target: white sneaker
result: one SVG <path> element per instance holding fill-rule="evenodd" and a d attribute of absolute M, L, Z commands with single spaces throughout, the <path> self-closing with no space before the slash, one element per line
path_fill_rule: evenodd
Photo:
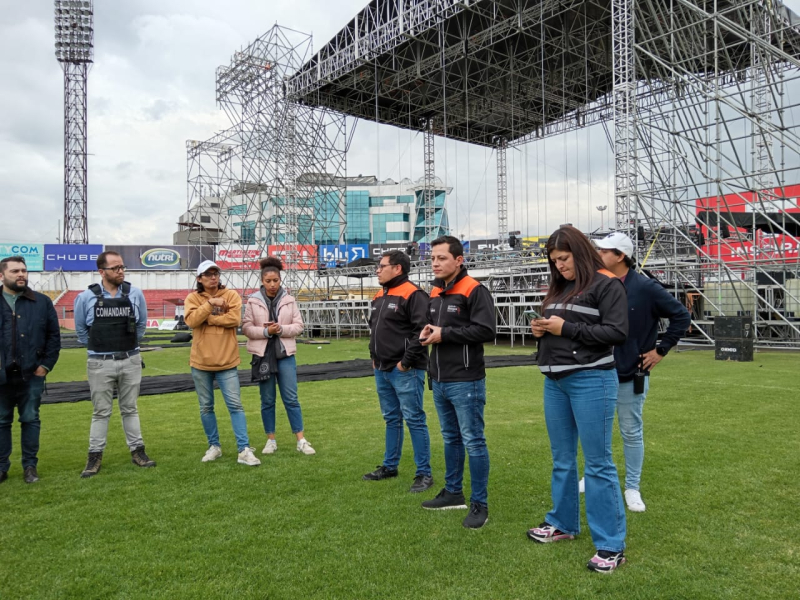
<path fill-rule="evenodd" d="M 626 489 L 624 493 L 625 498 L 628 509 L 633 512 L 645 512 L 646 507 L 638 490 Z"/>
<path fill-rule="evenodd" d="M 257 466 L 261 464 L 261 461 L 254 456 L 252 448 L 247 447 L 238 453 L 238 463 L 250 466 Z"/>
<path fill-rule="evenodd" d="M 297 451 L 302 453 L 306 455 L 315 455 L 316 453 L 315 449 L 311 445 L 305 438 L 303 438 L 297 442 Z"/>
<path fill-rule="evenodd" d="M 211 445 L 206 452 L 201 460 L 203 462 L 208 462 L 213 461 L 222 456 L 221 448 L 215 445 Z"/>
<path fill-rule="evenodd" d="M 277 450 L 277 445 L 276 440 L 272 439 L 268 439 L 268 440 L 262 451 L 262 454 L 274 454 Z"/>
<path fill-rule="evenodd" d="M 585 482 L 584 478 L 581 478 L 579 482 L 579 493 L 585 493 Z"/>

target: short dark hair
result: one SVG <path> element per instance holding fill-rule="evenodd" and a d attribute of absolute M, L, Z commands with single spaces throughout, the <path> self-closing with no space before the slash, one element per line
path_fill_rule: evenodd
<path fill-rule="evenodd" d="M 19 262 L 27 266 L 24 257 L 20 256 L 12 256 L 4 258 L 0 261 L 0 272 L 4 273 L 7 269 L 8 263 L 13 262 Z"/>
<path fill-rule="evenodd" d="M 612 249 L 616 256 L 624 256 L 624 260 L 623 261 L 627 268 L 629 269 L 633 268 L 634 264 L 634 263 L 633 259 L 626 255 L 624 253 L 617 249 Z"/>
<path fill-rule="evenodd" d="M 259 264 L 261 271 L 260 275 L 262 280 L 266 273 L 272 271 L 276 272 L 280 277 L 281 272 L 284 268 L 282 261 L 276 257 L 265 257 L 260 259 Z"/>
<path fill-rule="evenodd" d="M 98 255 L 96 263 L 98 269 L 104 269 L 107 264 L 107 257 L 110 255 L 119 256 L 121 259 L 121 255 L 117 252 L 112 250 L 107 250 Z"/>
<path fill-rule="evenodd" d="M 390 250 L 383 253 L 381 257 L 389 257 L 389 265 L 400 265 L 402 274 L 407 275 L 410 270 L 410 259 L 407 254 L 399 250 Z"/>
<path fill-rule="evenodd" d="M 435 239 L 430 243 L 430 247 L 432 248 L 437 245 L 448 244 L 450 254 L 455 258 L 464 254 L 462 242 L 453 236 L 445 235 Z"/>

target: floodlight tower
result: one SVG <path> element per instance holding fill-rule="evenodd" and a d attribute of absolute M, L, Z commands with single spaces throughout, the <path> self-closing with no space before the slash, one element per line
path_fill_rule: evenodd
<path fill-rule="evenodd" d="M 64 72 L 64 221 L 63 244 L 88 244 L 87 177 L 87 77 L 89 68 L 93 60 L 93 0 L 55 0 L 55 54 Z"/>

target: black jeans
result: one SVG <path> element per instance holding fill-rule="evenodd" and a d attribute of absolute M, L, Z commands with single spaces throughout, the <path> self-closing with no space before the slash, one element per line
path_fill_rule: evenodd
<path fill-rule="evenodd" d="M 8 373 L 6 385 L 0 385 L 0 471 L 8 471 L 10 467 L 10 457 L 12 450 L 12 439 L 11 430 L 14 418 L 14 408 L 17 408 L 21 430 L 22 463 L 23 469 L 32 466 L 37 466 L 40 434 L 40 424 L 39 411 L 45 378 L 32 375 L 26 383 L 19 374 Z"/>

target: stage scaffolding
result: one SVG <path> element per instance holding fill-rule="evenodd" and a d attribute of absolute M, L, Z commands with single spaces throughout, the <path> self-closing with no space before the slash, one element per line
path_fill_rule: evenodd
<path fill-rule="evenodd" d="M 245 48 L 235 53 L 229 65 L 218 67 L 216 75 L 216 99 L 233 126 L 205 141 L 187 140 L 188 211 L 179 226 L 189 243 L 216 243 L 218 256 L 240 264 L 239 273 L 227 274 L 230 284 L 241 290 L 257 288 L 259 284 L 258 271 L 247 266 L 270 251 L 281 256 L 286 268 L 283 277 L 286 286 L 300 297 L 313 297 L 317 289 L 317 268 L 316 245 L 320 243 L 338 244 L 344 242 L 345 208 L 344 186 L 340 183 L 346 172 L 347 130 L 345 116 L 329 109 L 298 105 L 285 94 L 286 81 L 311 56 L 311 36 L 276 25 Z M 303 173 L 323 173 L 324 177 L 302 178 Z"/>
<path fill-rule="evenodd" d="M 636 242 L 636 258 L 659 277 L 693 311 L 692 333 L 700 340 L 712 340 L 714 315 L 753 315 L 759 344 L 800 346 L 800 286 L 797 245 L 785 241 L 800 236 L 796 196 L 786 198 L 785 187 L 800 182 L 800 139 L 795 112 L 800 70 L 800 19 L 778 2 L 767 0 L 409 0 L 373 1 L 287 80 L 287 93 L 298 103 L 422 132 L 432 122 L 434 134 L 497 149 L 500 141 L 512 148 L 602 122 L 615 157 L 615 229 L 626 231 Z M 497 316 L 500 327 L 514 327 L 519 290 L 508 290 L 495 297 L 510 312 Z M 699 198 L 714 198 L 713 208 L 700 210 Z M 499 211 L 504 211 L 504 189 L 498 189 Z"/>

